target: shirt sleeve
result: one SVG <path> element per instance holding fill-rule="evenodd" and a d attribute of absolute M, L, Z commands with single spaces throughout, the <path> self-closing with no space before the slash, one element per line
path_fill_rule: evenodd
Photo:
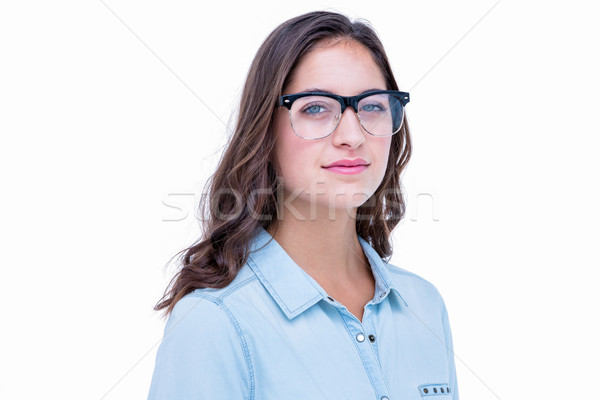
<path fill-rule="evenodd" d="M 248 399 L 250 390 L 250 375 L 251 367 L 249 358 L 245 357 L 246 353 L 245 342 L 239 332 L 237 323 L 225 306 L 208 299 L 188 295 L 177 302 L 166 324 L 163 338 L 158 350 L 148 400 L 211 399 Z"/>
<path fill-rule="evenodd" d="M 448 364 L 449 376 L 449 380 L 448 384 L 451 389 L 452 396 L 452 400 L 459 400 L 459 393 L 458 388 L 456 371 L 455 364 L 455 360 L 452 335 L 450 326 L 449 322 L 448 313 L 445 304 L 442 299 L 442 318 L 445 344 L 446 344 Z"/>

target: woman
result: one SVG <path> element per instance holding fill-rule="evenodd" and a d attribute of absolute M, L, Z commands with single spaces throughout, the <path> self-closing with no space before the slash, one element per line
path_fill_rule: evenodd
<path fill-rule="evenodd" d="M 372 28 L 332 12 L 313 12 L 288 20 L 273 31 L 260 48 L 252 64 L 243 90 L 237 126 L 212 179 L 208 201 L 209 213 L 201 240 L 185 250 L 181 269 L 155 308 L 170 314 L 157 355 L 149 399 L 416 399 L 432 396 L 438 399 L 458 399 L 451 333 L 444 301 L 433 285 L 414 274 L 387 263 L 382 257 L 391 256 L 390 233 L 406 212 L 399 177 L 410 157 L 410 138 L 404 110 L 410 95 L 399 91 L 383 48 Z"/>

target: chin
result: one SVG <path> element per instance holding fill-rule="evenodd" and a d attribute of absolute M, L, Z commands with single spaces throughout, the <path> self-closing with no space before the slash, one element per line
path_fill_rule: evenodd
<path fill-rule="evenodd" d="M 335 195 L 335 199 L 330 206 L 337 209 L 344 209 L 348 210 L 355 209 L 365 204 L 372 194 L 357 192 L 355 193 L 340 193 Z"/>

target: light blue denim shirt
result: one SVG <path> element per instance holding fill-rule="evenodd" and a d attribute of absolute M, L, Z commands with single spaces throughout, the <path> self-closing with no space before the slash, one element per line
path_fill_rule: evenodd
<path fill-rule="evenodd" d="M 148 399 L 175 400 L 183 399 L 332 400 L 416 400 L 420 399 L 445 400 L 459 398 L 453 353 L 453 344 L 447 311 L 442 297 L 433 285 L 419 276 L 383 261 L 374 249 L 359 235 L 359 241 L 369 261 L 376 283 L 374 298 L 366 304 L 362 322 L 328 294 L 316 281 L 297 265 L 265 229 L 259 227 L 252 243 L 249 259 L 231 284 L 221 289 L 198 289 L 185 296 L 175 306 L 167 321 L 162 342 L 158 350 Z"/>

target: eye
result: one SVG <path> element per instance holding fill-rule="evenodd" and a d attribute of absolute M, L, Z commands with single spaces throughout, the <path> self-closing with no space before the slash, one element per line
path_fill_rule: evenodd
<path fill-rule="evenodd" d="M 328 111 L 327 110 L 327 106 L 324 104 L 316 103 L 313 103 L 306 105 L 302 110 L 303 113 L 310 114 L 316 114 L 324 112 Z"/>
<path fill-rule="evenodd" d="M 369 104 L 366 104 L 361 107 L 361 110 L 367 112 L 383 111 L 386 109 L 379 103 L 373 103 Z"/>

